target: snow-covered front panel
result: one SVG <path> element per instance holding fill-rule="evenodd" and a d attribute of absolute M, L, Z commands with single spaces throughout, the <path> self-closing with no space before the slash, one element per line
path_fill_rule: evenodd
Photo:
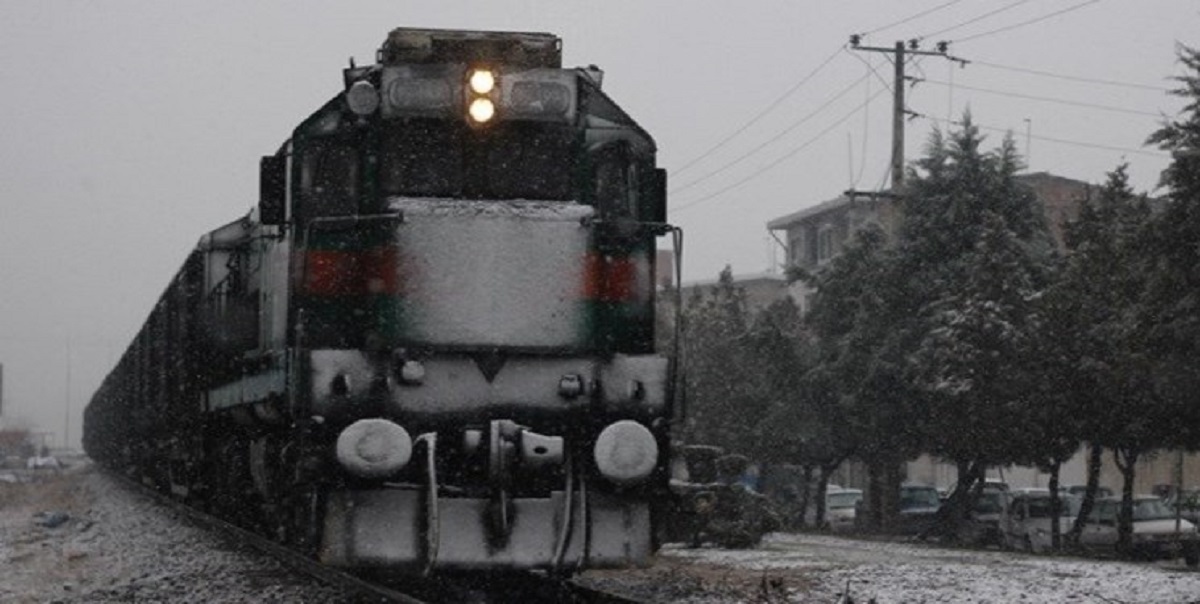
<path fill-rule="evenodd" d="M 397 227 L 396 247 L 403 264 L 405 337 L 426 344 L 511 347 L 573 347 L 587 344 L 587 308 L 581 299 L 589 234 L 585 222 L 593 213 L 592 207 L 569 202 L 475 201 L 393 198 L 389 209 L 403 213 L 403 223 Z"/>

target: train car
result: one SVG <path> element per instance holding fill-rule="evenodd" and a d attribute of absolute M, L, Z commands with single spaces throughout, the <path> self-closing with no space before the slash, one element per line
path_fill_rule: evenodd
<path fill-rule="evenodd" d="M 247 215 L 203 236 L 85 411 L 84 447 L 95 461 L 220 515 L 261 530 L 333 566 L 409 573 L 541 569 L 557 571 L 644 564 L 655 548 L 654 526 L 668 493 L 668 446 L 676 376 L 674 356 L 655 347 L 655 273 L 657 237 L 679 232 L 666 223 L 665 171 L 656 167 L 655 141 L 601 89 L 600 69 L 563 69 L 560 38 L 550 34 L 403 29 L 390 31 L 373 65 L 346 68 L 338 94 L 299 124 L 276 153 L 261 159 L 260 203 Z"/>

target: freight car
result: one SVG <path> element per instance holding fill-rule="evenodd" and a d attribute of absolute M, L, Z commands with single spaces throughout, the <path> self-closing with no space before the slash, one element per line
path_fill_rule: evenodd
<path fill-rule="evenodd" d="M 296 128 L 280 149 L 260 162 L 260 201 L 248 215 L 203 235 L 85 411 L 84 447 L 94 460 L 219 515 L 234 518 L 335 566 L 403 573 L 630 566 L 645 563 L 655 547 L 654 526 L 667 497 L 669 425 L 674 408 L 675 356 L 655 346 L 655 279 L 657 238 L 680 233 L 665 223 L 665 171 L 656 167 L 654 141 L 601 87 L 602 71 L 561 67 L 561 40 L 552 34 L 403 29 L 391 31 L 372 65 L 344 69 L 341 91 Z"/>

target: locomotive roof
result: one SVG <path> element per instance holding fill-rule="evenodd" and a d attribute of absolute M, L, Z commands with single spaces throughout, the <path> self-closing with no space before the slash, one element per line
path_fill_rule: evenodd
<path fill-rule="evenodd" d="M 527 32 L 505 32 L 408 28 L 398 28 L 391 31 L 379 50 L 378 59 L 380 64 L 445 63 L 465 63 L 490 62 L 529 68 L 561 68 L 561 39 L 554 34 Z"/>

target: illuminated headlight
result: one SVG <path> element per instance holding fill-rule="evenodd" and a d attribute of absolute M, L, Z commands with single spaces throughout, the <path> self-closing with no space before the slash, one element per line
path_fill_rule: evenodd
<path fill-rule="evenodd" d="M 489 94 L 494 88 L 496 83 L 494 74 L 490 70 L 478 69 L 473 72 L 469 78 L 469 85 L 472 91 L 477 94 L 484 95 Z"/>
<path fill-rule="evenodd" d="M 495 113 L 495 108 L 494 104 L 490 99 L 484 98 L 479 98 L 472 101 L 469 108 L 469 113 L 472 119 L 477 123 L 486 123 L 494 117 Z"/>
<path fill-rule="evenodd" d="M 374 86 L 365 81 L 358 81 L 353 84 L 346 93 L 346 97 L 347 103 L 352 112 L 358 115 L 363 116 L 369 115 L 375 112 L 379 105 L 379 96 Z"/>
<path fill-rule="evenodd" d="M 379 478 L 391 475 L 402 469 L 410 460 L 412 452 L 412 439 L 406 430 L 397 424 L 388 420 L 375 418 L 360 420 L 345 428 L 339 436 L 336 445 L 336 456 L 339 463 L 351 474 L 365 478 Z"/>
<path fill-rule="evenodd" d="M 628 486 L 641 482 L 650 476 L 657 464 L 659 451 L 656 440 L 650 430 L 641 424 L 631 420 L 621 420 L 609 425 L 602 431 L 597 439 L 594 450 L 595 462 L 600 473 L 607 479 L 617 485 Z"/>

